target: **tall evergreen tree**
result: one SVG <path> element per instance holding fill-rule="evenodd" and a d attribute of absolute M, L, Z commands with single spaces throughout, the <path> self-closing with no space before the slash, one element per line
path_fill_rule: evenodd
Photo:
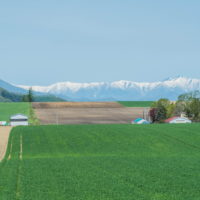
<path fill-rule="evenodd" d="M 33 102 L 34 100 L 33 92 L 32 88 L 29 88 L 28 94 L 28 98 L 29 102 Z"/>
<path fill-rule="evenodd" d="M 34 101 L 34 97 L 32 88 L 29 88 L 28 94 L 23 96 L 23 101 L 26 102 L 33 102 Z"/>

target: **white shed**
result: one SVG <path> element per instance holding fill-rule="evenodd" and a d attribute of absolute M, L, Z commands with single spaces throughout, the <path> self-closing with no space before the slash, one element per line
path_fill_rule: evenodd
<path fill-rule="evenodd" d="M 10 117 L 10 125 L 13 126 L 21 126 L 19 125 L 23 126 L 27 126 L 28 124 L 28 117 L 25 115 L 21 114 L 17 114 Z"/>

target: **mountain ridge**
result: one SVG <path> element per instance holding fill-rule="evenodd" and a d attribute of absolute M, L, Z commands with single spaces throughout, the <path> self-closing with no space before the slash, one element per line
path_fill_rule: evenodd
<path fill-rule="evenodd" d="M 191 78 L 187 78 L 182 76 L 179 76 L 174 78 L 169 78 L 163 81 L 151 82 L 138 82 L 123 80 L 111 82 L 100 82 L 82 83 L 68 82 L 70 81 L 64 82 L 60 82 L 47 86 L 32 86 L 16 85 L 14 86 L 27 90 L 30 86 L 34 91 L 38 92 L 52 94 L 57 96 L 68 100 L 79 101 L 98 101 L 129 100 L 156 100 L 160 98 L 168 98 L 171 100 L 175 100 L 180 94 L 196 90 L 200 90 L 200 79 Z"/>

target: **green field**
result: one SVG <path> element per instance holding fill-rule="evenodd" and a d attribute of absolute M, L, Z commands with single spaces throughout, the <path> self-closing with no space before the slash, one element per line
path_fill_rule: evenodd
<path fill-rule="evenodd" d="M 154 101 L 119 101 L 117 102 L 126 107 L 151 107 L 151 106 L 153 102 Z"/>
<path fill-rule="evenodd" d="M 12 130 L 6 157 L 0 165 L 0 200 L 96 200 L 196 200 L 200 199 L 200 192 L 199 188 L 200 184 L 200 124 L 175 125 L 163 124 L 158 125 L 78 125 L 18 127 Z M 20 160 L 20 149 L 23 149 L 22 160 Z M 19 144 L 22 140 L 22 146 Z"/>
<path fill-rule="evenodd" d="M 9 120 L 11 115 L 17 114 L 19 113 L 24 114 L 28 116 L 29 116 L 30 112 L 30 104 L 28 103 L 15 103 L 11 102 L 13 103 L 7 102 L 9 103 L 5 102 L 7 103 L 0 102 L 0 121 L 7 121 Z"/>

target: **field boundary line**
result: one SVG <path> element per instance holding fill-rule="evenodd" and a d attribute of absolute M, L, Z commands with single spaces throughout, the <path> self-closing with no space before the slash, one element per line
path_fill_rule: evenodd
<path fill-rule="evenodd" d="M 11 158 L 12 149 L 13 143 L 13 138 L 12 136 L 11 142 L 9 154 L 8 159 L 9 161 Z"/>
<path fill-rule="evenodd" d="M 20 137 L 20 152 L 19 159 L 22 160 L 23 158 L 23 154 L 22 156 L 23 152 L 23 145 L 22 141 L 23 143 L 23 138 L 21 134 Z"/>
<path fill-rule="evenodd" d="M 19 156 L 19 160 L 17 174 L 16 190 L 16 198 L 17 200 L 20 199 L 20 194 L 21 196 L 20 191 L 20 184 L 21 176 L 20 178 L 21 168 L 21 162 L 23 158 L 23 154 L 22 156 L 23 150 L 23 137 L 21 133 L 20 138 L 20 147 Z"/>

